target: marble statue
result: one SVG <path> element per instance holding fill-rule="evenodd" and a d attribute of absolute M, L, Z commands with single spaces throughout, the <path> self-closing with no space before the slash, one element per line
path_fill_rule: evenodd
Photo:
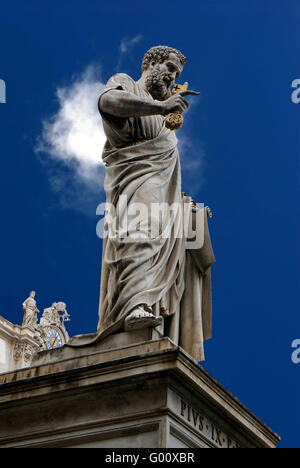
<path fill-rule="evenodd" d="M 42 316 L 40 320 L 40 325 L 43 326 L 56 325 L 60 326 L 62 322 L 66 321 L 70 321 L 69 315 L 67 312 L 66 308 L 66 304 L 62 302 L 54 302 L 51 307 L 44 309 L 43 315 Z"/>
<path fill-rule="evenodd" d="M 180 161 L 175 132 L 166 127 L 166 116 L 172 112 L 183 113 L 189 106 L 186 96 L 198 96 L 197 92 L 187 90 L 171 94 L 172 86 L 183 70 L 186 60 L 183 54 L 177 50 L 166 46 L 158 46 L 150 49 L 145 55 L 142 62 L 142 73 L 139 81 L 134 81 L 130 76 L 120 73 L 111 77 L 100 96 L 98 105 L 107 139 L 102 156 L 106 169 L 105 187 L 107 205 L 115 207 L 120 228 L 116 229 L 113 235 L 107 235 L 103 241 L 102 267 L 98 331 L 93 335 L 74 337 L 68 344 L 75 346 L 97 341 L 112 333 L 159 326 L 164 321 L 164 334 L 182 347 L 198 361 L 204 360 L 203 341 L 211 337 L 211 286 L 210 267 L 215 261 L 209 237 L 207 222 L 210 212 L 206 207 L 201 228 L 204 234 L 204 243 L 197 249 L 186 249 L 186 218 L 192 218 L 198 207 L 190 197 L 182 192 Z M 138 228 L 132 224 L 126 225 L 126 234 L 121 224 L 128 213 L 134 211 L 136 205 L 145 207 L 146 216 L 140 215 Z M 187 206 L 188 210 L 176 209 L 172 217 L 167 217 L 164 210 L 159 218 L 153 214 L 151 207 L 159 202 L 165 206 Z M 127 199 L 126 208 L 121 202 L 122 196 Z M 151 235 L 150 225 L 155 227 L 155 235 Z M 108 227 L 108 215 L 104 224 Z M 165 236 L 167 222 L 168 228 Z"/>
<path fill-rule="evenodd" d="M 36 327 L 37 323 L 37 314 L 40 312 L 38 311 L 35 299 L 36 293 L 35 291 L 31 291 L 31 292 L 28 298 L 24 301 L 23 306 L 24 315 L 23 316 L 22 326 L 29 326 Z"/>

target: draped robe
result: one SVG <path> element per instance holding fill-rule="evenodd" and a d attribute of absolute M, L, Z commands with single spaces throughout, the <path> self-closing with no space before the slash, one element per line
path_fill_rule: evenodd
<path fill-rule="evenodd" d="M 206 213 L 201 228 L 204 232 L 204 245 L 198 249 L 186 250 L 186 218 L 192 216 L 192 200 L 181 191 L 181 171 L 176 134 L 165 127 L 165 118 L 160 115 L 120 119 L 101 112 L 104 130 L 107 138 L 102 157 L 106 168 L 105 188 L 107 204 L 114 206 L 118 222 L 121 226 L 130 208 L 142 203 L 146 208 L 147 216 L 141 217 L 138 232 L 133 232 L 135 228 L 129 227 L 128 233 L 133 236 L 124 240 L 117 227 L 115 236 L 106 236 L 103 241 L 102 264 L 98 332 L 94 335 L 84 336 L 79 340 L 70 340 L 70 345 L 85 344 L 99 340 L 110 334 L 120 331 L 125 319 L 134 308 L 142 304 L 152 308 L 154 314 L 165 317 L 165 334 L 198 361 L 204 360 L 203 341 L 211 337 L 211 291 L 210 266 L 215 262 L 209 236 Z M 125 74 L 117 74 L 110 79 L 100 97 L 113 89 L 131 93 L 142 98 L 153 99 L 143 87 Z M 177 210 L 170 220 L 169 213 L 163 211 L 159 221 L 150 209 L 157 203 L 163 203 L 167 206 L 188 206 L 189 210 Z M 157 228 L 155 237 L 150 232 L 151 222 Z M 126 196 L 127 203 L 126 210 L 120 201 Z M 168 236 L 164 235 L 168 224 Z"/>

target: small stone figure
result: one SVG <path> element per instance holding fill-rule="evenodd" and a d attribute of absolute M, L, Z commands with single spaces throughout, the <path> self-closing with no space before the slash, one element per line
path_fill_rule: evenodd
<path fill-rule="evenodd" d="M 63 302 L 57 302 L 52 305 L 53 309 L 54 319 L 57 325 L 59 325 L 63 323 L 65 321 L 70 321 L 70 316 L 67 312 L 66 308 L 66 304 Z"/>
<path fill-rule="evenodd" d="M 66 308 L 66 304 L 63 302 L 53 302 L 52 306 L 46 309 L 45 308 L 39 324 L 43 327 L 44 327 L 48 325 L 60 325 L 64 322 L 69 322 L 70 320 L 70 316 L 67 311 Z"/>
<path fill-rule="evenodd" d="M 43 327 L 48 326 L 55 323 L 54 314 L 54 308 L 55 302 L 51 307 L 47 308 L 44 309 L 43 314 L 40 320 L 40 325 Z"/>
<path fill-rule="evenodd" d="M 40 321 L 40 325 L 43 326 L 55 325 L 59 326 L 60 325 L 65 321 L 70 321 L 70 316 L 67 312 L 66 308 L 66 304 L 63 302 L 57 302 L 59 303 L 54 302 L 51 307 L 44 309 L 44 311 Z"/>
<path fill-rule="evenodd" d="M 39 311 L 37 308 L 35 299 L 36 293 L 35 291 L 31 291 L 30 296 L 24 301 L 23 306 L 24 315 L 23 316 L 22 326 L 29 326 L 36 327 L 37 323 L 37 313 L 38 315 Z"/>
<path fill-rule="evenodd" d="M 70 316 L 67 311 L 66 308 L 66 304 L 63 302 L 59 302 L 57 303 L 56 304 L 56 309 L 62 322 L 69 321 L 70 321 Z"/>

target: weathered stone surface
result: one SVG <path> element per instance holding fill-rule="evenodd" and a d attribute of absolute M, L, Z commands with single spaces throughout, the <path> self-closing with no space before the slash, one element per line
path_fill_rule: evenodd
<path fill-rule="evenodd" d="M 119 333 L 110 335 L 99 342 L 84 346 L 78 347 L 72 347 L 67 344 L 54 350 L 47 350 L 36 353 L 33 358 L 32 365 L 37 366 L 47 363 L 60 361 L 74 358 L 76 359 L 82 356 L 97 354 L 97 358 L 101 359 L 98 353 L 114 349 L 122 348 L 134 345 L 141 345 L 141 343 L 151 340 L 156 340 L 162 338 L 162 336 L 159 332 L 152 328 L 146 328 L 144 329 L 128 332 Z M 107 359 L 107 355 L 103 354 L 103 359 Z M 126 350 L 124 350 L 124 356 L 128 355 L 127 354 Z M 132 348 L 133 352 L 137 352 L 135 348 Z M 122 357 L 122 351 L 118 354 Z"/>
<path fill-rule="evenodd" d="M 36 332 L 32 326 L 21 326 L 13 324 L 0 315 L 0 374 L 4 372 L 8 372 L 13 370 L 30 366 L 34 353 L 38 350 L 39 344 L 36 336 Z"/>
<path fill-rule="evenodd" d="M 22 325 L 16 325 L 8 321 L 4 317 L 0 316 L 0 374 L 31 366 L 34 355 L 38 350 L 52 348 L 63 345 L 69 340 L 69 336 L 64 324 L 64 322 L 70 320 L 70 316 L 66 310 L 66 304 L 62 302 L 54 303 L 51 308 L 45 309 L 39 324 L 37 324 L 37 315 L 39 311 L 36 306 L 35 295 L 36 294 L 33 290 L 23 304 L 23 318 Z"/>
<path fill-rule="evenodd" d="M 129 344 L 120 348 L 99 349 L 86 347 L 84 355 L 64 355 L 64 359 L 59 361 L 50 358 L 43 364 L 26 369 L 0 375 L 0 447 L 157 447 L 214 447 L 218 448 L 253 447 L 275 447 L 279 438 L 181 349 L 168 339 L 158 337 L 149 341 Z M 64 348 L 51 351 L 58 358 L 58 351 L 66 352 Z M 123 335 L 124 342 L 129 338 Z"/>

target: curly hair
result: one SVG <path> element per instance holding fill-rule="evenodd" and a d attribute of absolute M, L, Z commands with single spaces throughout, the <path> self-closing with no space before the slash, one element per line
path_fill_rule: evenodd
<path fill-rule="evenodd" d="M 150 62 L 154 60 L 156 64 L 157 63 L 162 63 L 166 60 L 167 60 L 170 54 L 173 53 L 176 55 L 180 62 L 182 66 L 184 66 L 187 60 L 185 56 L 179 51 L 178 50 L 171 47 L 165 46 L 156 46 L 154 47 L 153 47 L 147 51 L 143 58 L 142 65 L 142 72 L 143 72 L 148 69 Z"/>

